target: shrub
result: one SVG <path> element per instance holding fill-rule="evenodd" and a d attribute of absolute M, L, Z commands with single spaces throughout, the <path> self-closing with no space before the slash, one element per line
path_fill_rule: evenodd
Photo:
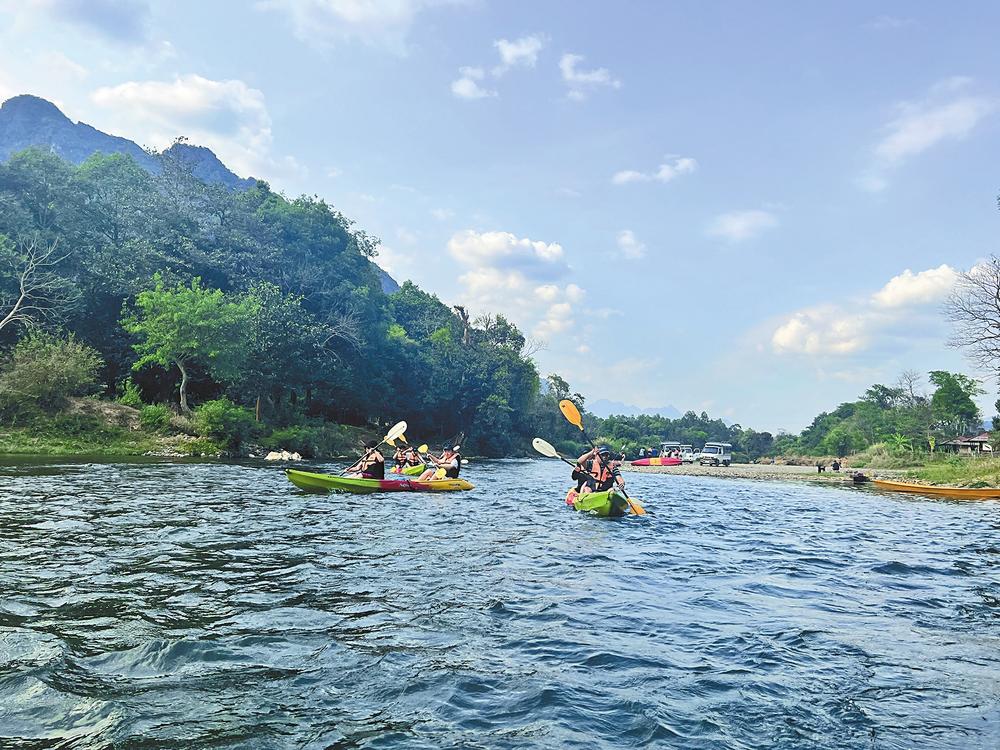
<path fill-rule="evenodd" d="M 143 408 L 143 402 L 140 390 L 138 386 L 131 377 L 127 377 L 120 385 L 118 402 L 123 405 L 139 409 Z"/>
<path fill-rule="evenodd" d="M 21 339 L 7 358 L 0 376 L 0 409 L 7 411 L 33 406 L 48 410 L 55 410 L 64 405 L 67 397 L 90 394 L 96 391 L 97 373 L 103 363 L 96 350 L 78 341 L 71 334 L 66 340 L 45 332 L 35 332 Z"/>
<path fill-rule="evenodd" d="M 142 407 L 139 417 L 141 426 L 147 430 L 156 431 L 161 431 L 168 427 L 171 417 L 171 412 L 169 408 L 164 405 L 148 405 Z"/>
<path fill-rule="evenodd" d="M 261 440 L 261 445 L 270 450 L 287 450 L 300 453 L 309 458 L 315 458 L 325 455 L 337 455 L 354 451 L 357 446 L 356 436 L 349 435 L 342 426 L 316 421 L 311 421 L 304 424 L 291 425 L 275 429 L 265 438 Z"/>
<path fill-rule="evenodd" d="M 196 411 L 194 421 L 199 435 L 217 440 L 229 447 L 237 447 L 245 441 L 253 437 L 258 431 L 258 425 L 255 421 L 253 412 L 249 409 L 235 404 L 226 397 L 203 403 Z"/>

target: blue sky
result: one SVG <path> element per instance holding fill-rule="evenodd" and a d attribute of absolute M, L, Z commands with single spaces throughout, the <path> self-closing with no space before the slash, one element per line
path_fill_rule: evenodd
<path fill-rule="evenodd" d="M 384 242 L 381 261 L 400 281 L 409 278 L 448 301 L 508 314 L 542 347 L 536 356 L 543 374 L 556 371 L 589 398 L 705 411 L 760 429 L 801 429 L 815 414 L 910 369 L 972 369 L 946 343 L 948 331 L 939 309 L 957 273 L 997 250 L 1000 180 L 1000 86 L 996 72 L 1000 7 L 993 3 L 741 3 L 449 2 L 445 0 L 282 0 L 154 4 L 113 0 L 0 0 L 0 97 L 32 92 L 57 102 L 70 117 L 158 148 L 180 135 L 213 148 L 237 173 L 265 178 L 287 194 L 320 194 Z"/>

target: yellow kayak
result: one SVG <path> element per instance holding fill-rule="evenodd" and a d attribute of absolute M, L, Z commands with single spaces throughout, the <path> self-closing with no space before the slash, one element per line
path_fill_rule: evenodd
<path fill-rule="evenodd" d="M 944 497 L 972 499 L 979 499 L 1000 498 L 1000 488 L 968 488 L 925 485 L 876 479 L 872 482 L 877 488 L 885 490 L 943 496 Z"/>

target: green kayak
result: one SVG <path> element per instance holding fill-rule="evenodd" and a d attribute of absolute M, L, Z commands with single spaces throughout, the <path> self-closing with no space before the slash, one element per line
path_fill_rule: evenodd
<path fill-rule="evenodd" d="M 435 479 L 427 481 L 420 481 L 412 479 L 372 479 L 315 473 L 291 469 L 286 469 L 287 478 L 297 487 L 307 492 L 323 493 L 333 490 L 362 494 L 380 492 L 411 492 L 428 491 L 432 492 L 457 491 L 473 489 L 473 485 L 464 479 Z"/>
<path fill-rule="evenodd" d="M 425 464 L 417 464 L 419 465 L 403 467 L 401 471 L 397 471 L 396 469 L 392 469 L 390 473 L 398 475 L 414 476 L 418 476 L 424 472 L 425 468 Z"/>
<path fill-rule="evenodd" d="M 585 494 L 579 494 L 572 488 L 567 492 L 566 503 L 579 511 L 602 517 L 619 517 L 625 515 L 629 508 L 628 500 L 615 489 L 602 492 L 596 492 Z"/>

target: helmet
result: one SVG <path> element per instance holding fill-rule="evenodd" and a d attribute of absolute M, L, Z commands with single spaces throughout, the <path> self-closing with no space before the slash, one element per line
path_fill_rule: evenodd
<path fill-rule="evenodd" d="M 599 446 L 597 451 L 599 455 L 606 455 L 610 456 L 611 452 L 610 448 L 606 445 Z"/>

